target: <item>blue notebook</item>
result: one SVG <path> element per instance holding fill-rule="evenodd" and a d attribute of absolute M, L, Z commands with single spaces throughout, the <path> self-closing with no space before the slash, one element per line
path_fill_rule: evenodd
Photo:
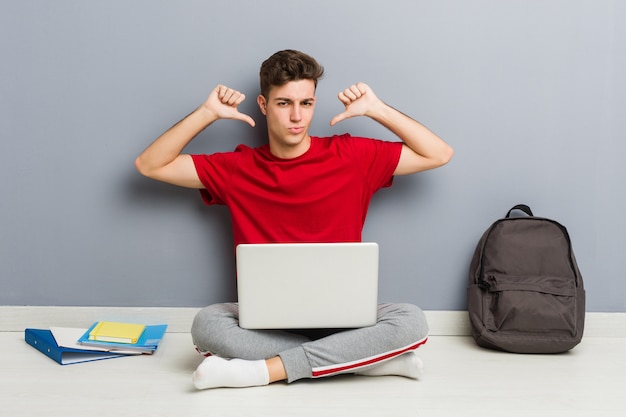
<path fill-rule="evenodd" d="M 85 349 L 66 348 L 58 345 L 51 331 L 42 329 L 35 329 L 27 328 L 25 331 L 25 340 L 28 344 L 55 361 L 62 365 L 72 364 L 100 360 L 121 357 L 126 355 L 114 352 L 107 352 Z"/>
<path fill-rule="evenodd" d="M 167 328 L 167 324 L 153 325 L 146 325 L 144 330 L 141 336 L 135 344 L 99 341 L 95 340 L 89 340 L 89 335 L 92 330 L 99 322 L 96 322 L 79 338 L 78 343 L 86 346 L 90 346 L 108 348 L 113 351 L 116 349 L 127 351 L 134 351 L 147 354 L 151 354 L 157 349 L 159 344 L 162 339 Z"/>

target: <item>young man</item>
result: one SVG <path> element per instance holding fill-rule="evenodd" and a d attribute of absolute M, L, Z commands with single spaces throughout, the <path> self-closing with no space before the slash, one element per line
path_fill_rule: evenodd
<path fill-rule="evenodd" d="M 224 204 L 230 209 L 235 243 L 318 242 L 360 241 L 370 199 L 377 190 L 391 185 L 393 176 L 410 174 L 438 167 L 447 163 L 453 155 L 452 148 L 424 126 L 382 102 L 366 84 L 358 83 L 339 93 L 338 98 L 346 109 L 331 120 L 331 125 L 355 116 L 367 116 L 380 123 L 400 138 L 402 142 L 389 142 L 346 135 L 321 138 L 308 135 L 316 102 L 315 89 L 324 69 L 311 57 L 298 51 L 287 50 L 275 53 L 262 64 L 260 73 L 261 89 L 257 102 L 267 120 L 268 144 L 254 149 L 241 145 L 233 152 L 204 155 L 186 155 L 181 152 L 195 136 L 215 121 L 222 119 L 239 120 L 255 126 L 254 119 L 237 111 L 245 96 L 240 92 L 219 84 L 210 94 L 206 102 L 162 135 L 137 158 L 136 167 L 144 176 L 181 186 L 199 189 L 206 204 Z M 380 304 L 377 324 L 371 327 L 341 331 L 298 332 L 245 330 L 238 326 L 238 307 L 236 303 L 211 305 L 198 313 L 192 327 L 192 336 L 197 349 L 207 356 L 194 373 L 193 380 L 197 388 L 256 386 L 282 380 L 292 381 L 350 372 L 366 375 L 400 375 L 417 379 L 421 372 L 421 362 L 413 351 L 427 341 L 428 327 L 422 311 L 415 306 L 407 304 Z"/>

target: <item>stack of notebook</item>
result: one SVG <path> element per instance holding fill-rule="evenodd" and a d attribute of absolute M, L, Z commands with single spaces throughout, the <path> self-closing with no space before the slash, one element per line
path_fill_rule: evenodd
<path fill-rule="evenodd" d="M 157 348 L 165 332 L 167 325 L 147 325 L 141 324 L 102 321 L 94 323 L 88 330 L 82 329 L 53 327 L 49 330 L 37 329 L 25 329 L 25 339 L 27 343 L 54 360 L 63 365 L 68 364 L 142 354 L 152 354 Z"/>

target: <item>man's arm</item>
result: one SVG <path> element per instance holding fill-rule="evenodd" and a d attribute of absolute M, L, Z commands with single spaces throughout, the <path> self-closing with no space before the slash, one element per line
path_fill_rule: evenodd
<path fill-rule="evenodd" d="M 358 83 L 339 93 L 338 98 L 345 106 L 345 111 L 332 119 L 331 125 L 354 116 L 367 116 L 380 123 L 400 138 L 404 143 L 398 165 L 393 175 L 405 175 L 439 167 L 449 162 L 453 154 L 453 149 L 433 132 L 418 122 L 388 105 L 378 99 L 369 86 L 363 83 Z"/>
<path fill-rule="evenodd" d="M 211 93 L 204 104 L 199 107 L 186 117 L 157 138 L 135 161 L 135 166 L 140 173 L 150 178 L 180 186 L 199 189 L 204 187 L 199 179 L 190 155 L 181 154 L 186 145 L 203 130 L 218 119 L 232 119 L 244 121 L 254 127 L 255 123 L 250 116 L 240 113 L 237 108 L 245 98 L 244 94 L 219 84 Z"/>

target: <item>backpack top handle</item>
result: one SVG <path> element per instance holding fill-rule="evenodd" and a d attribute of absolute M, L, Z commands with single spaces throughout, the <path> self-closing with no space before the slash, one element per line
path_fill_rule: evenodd
<path fill-rule="evenodd" d="M 533 213 L 529 206 L 525 204 L 517 204 L 508 211 L 506 215 L 506 218 L 510 218 L 511 213 L 515 210 L 519 210 L 523 211 L 526 215 L 533 217 L 534 217 Z"/>

